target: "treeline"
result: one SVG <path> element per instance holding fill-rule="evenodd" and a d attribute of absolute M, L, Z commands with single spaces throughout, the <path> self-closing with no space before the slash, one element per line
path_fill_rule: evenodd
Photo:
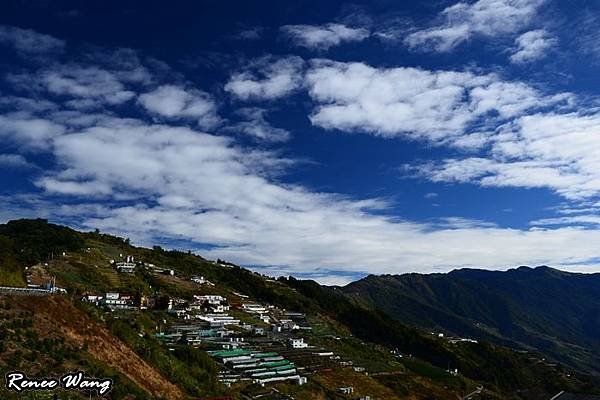
<path fill-rule="evenodd" d="M 572 376 L 566 380 L 567 372 L 563 370 L 554 371 L 547 368 L 540 368 L 536 361 L 528 359 L 531 355 L 522 354 L 484 342 L 475 344 L 471 343 L 455 346 L 419 330 L 408 326 L 379 311 L 367 308 L 352 301 L 345 295 L 336 289 L 322 286 L 313 281 L 298 280 L 291 277 L 279 279 L 304 297 L 312 300 L 325 312 L 349 328 L 354 335 L 365 341 L 381 344 L 400 350 L 403 354 L 415 356 L 442 369 L 457 368 L 462 375 L 474 380 L 486 382 L 489 387 L 505 393 L 524 393 L 526 398 L 534 398 L 539 395 L 554 394 L 560 390 L 585 391 L 597 392 L 599 388 L 589 378 Z"/>
<path fill-rule="evenodd" d="M 26 286 L 24 267 L 48 260 L 53 255 L 65 251 L 79 251 L 84 245 L 81 234 L 69 228 L 48 223 L 45 219 L 22 219 L 13 221 L 0 225 L 0 285 L 17 286 Z"/>
<path fill-rule="evenodd" d="M 56 255 L 64 251 L 80 251 L 84 246 L 84 241 L 79 233 L 69 228 L 48 223 L 46 219 L 22 219 L 20 220 L 14 220 L 0 226 L 0 237 L 4 237 L 4 244 L 13 254 L 19 263 L 23 266 L 28 266 L 50 259 L 54 253 Z"/>

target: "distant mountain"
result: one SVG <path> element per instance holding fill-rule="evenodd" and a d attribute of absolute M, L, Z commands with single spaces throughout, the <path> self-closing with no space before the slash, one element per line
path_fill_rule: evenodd
<path fill-rule="evenodd" d="M 542 266 L 537 268 L 521 267 L 504 272 L 469 269 L 456 270 L 447 274 L 415 274 L 370 276 L 339 289 L 356 301 L 380 310 L 401 321 L 427 329 L 458 336 L 492 340 L 509 346 L 536 349 L 574 367 L 600 375 L 600 274 L 585 274 L 569 273 Z"/>

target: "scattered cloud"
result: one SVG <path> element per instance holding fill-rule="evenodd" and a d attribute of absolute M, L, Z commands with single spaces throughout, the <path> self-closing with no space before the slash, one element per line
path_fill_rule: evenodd
<path fill-rule="evenodd" d="M 10 83 L 29 92 L 46 92 L 51 95 L 67 97 L 71 107 L 76 108 L 89 108 L 100 107 L 105 104 L 114 105 L 123 103 L 134 97 L 134 92 L 128 90 L 120 79 L 114 73 L 96 66 L 67 65 L 60 64 L 38 70 L 34 75 L 28 73 L 10 74 L 7 79 Z"/>
<path fill-rule="evenodd" d="M 557 45 L 558 41 L 555 37 L 551 36 L 546 30 L 541 29 L 527 32 L 519 36 L 515 41 L 516 46 L 510 58 L 512 63 L 521 64 L 531 62 L 545 57 L 548 51 Z"/>
<path fill-rule="evenodd" d="M 297 278 L 304 279 L 313 280 L 318 282 L 323 285 L 332 286 L 344 286 L 364 277 L 364 274 L 348 273 L 344 271 L 325 271 L 321 272 L 304 274 L 296 274 Z"/>
<path fill-rule="evenodd" d="M 461 217 L 445 217 L 439 219 L 432 224 L 433 225 L 439 228 L 450 229 L 465 229 L 488 228 L 496 228 L 499 226 L 496 224 L 491 222 Z"/>
<path fill-rule="evenodd" d="M 21 112 L 41 112 L 54 110 L 58 109 L 58 105 L 51 101 L 43 99 L 22 97 L 20 96 L 5 95 L 0 97 L 0 111 L 6 110 L 10 111 L 14 110 L 18 110 Z"/>
<path fill-rule="evenodd" d="M 318 104 L 310 117 L 312 124 L 328 129 L 363 132 L 385 137 L 395 137 L 402 136 L 414 139 L 426 139 L 432 142 L 466 148 L 478 147 L 486 143 L 485 131 L 479 131 L 463 137 L 467 129 L 483 122 L 494 125 L 500 121 L 516 117 L 527 111 L 569 100 L 569 95 L 546 96 L 525 83 L 504 81 L 495 74 L 477 74 L 470 72 L 442 71 L 431 71 L 413 67 L 377 68 L 361 63 L 344 63 L 325 60 L 315 60 L 307 73 L 306 82 L 311 98 Z"/>
<path fill-rule="evenodd" d="M 581 15 L 574 19 L 567 19 L 562 27 L 570 46 L 576 50 L 579 54 L 593 59 L 596 64 L 600 56 L 600 32 L 597 28 L 600 22 L 600 18 L 595 10 L 588 9 L 581 9 Z"/>
<path fill-rule="evenodd" d="M 483 132 L 479 132 L 467 133 L 462 135 L 458 137 L 451 137 L 444 141 L 443 144 L 467 151 L 472 151 L 477 150 L 483 148 L 487 144 L 492 133 L 488 131 Z"/>
<path fill-rule="evenodd" d="M 105 70 L 93 67 L 65 66 L 58 68 L 44 71 L 41 76 L 41 81 L 46 87 L 48 91 L 54 94 L 85 98 L 95 98 L 100 99 L 110 104 L 119 104 L 131 99 L 134 95 L 133 91 L 126 90 L 121 82 L 111 73 Z"/>
<path fill-rule="evenodd" d="M 100 68 L 108 71 L 121 82 L 128 84 L 142 84 L 140 85 L 152 84 L 154 79 L 157 77 L 152 74 L 167 74 L 172 75 L 171 80 L 180 80 L 179 74 L 164 63 L 152 57 L 145 57 L 139 54 L 139 52 L 133 49 L 127 48 L 108 49 L 104 48 L 94 48 L 85 53 L 81 59 L 81 63 L 88 63 Z"/>
<path fill-rule="evenodd" d="M 27 29 L 23 29 L 11 26 L 0 25 L 0 44 L 11 46 L 19 53 L 29 56 L 39 54 L 61 52 L 65 46 L 65 42 L 59 39 Z"/>
<path fill-rule="evenodd" d="M 332 47 L 347 42 L 355 42 L 364 40 L 370 36 L 369 30 L 362 28 L 351 28 L 345 25 L 336 23 L 331 23 L 323 25 L 286 25 L 281 27 L 281 31 L 298 46 L 304 47 L 313 50 L 327 50 Z"/>
<path fill-rule="evenodd" d="M 242 116 L 245 120 L 224 129 L 227 131 L 242 133 L 258 139 L 273 142 L 279 142 L 288 140 L 290 136 L 290 132 L 281 128 L 273 127 L 266 119 L 267 110 L 260 108 L 243 108 L 237 111 L 238 115 Z"/>
<path fill-rule="evenodd" d="M 292 56 L 278 59 L 268 56 L 254 61 L 247 66 L 243 71 L 233 74 L 229 81 L 225 86 L 225 90 L 240 100 L 272 100 L 286 96 L 292 93 L 301 86 L 303 77 L 302 72 L 304 62 L 300 57 Z"/>
<path fill-rule="evenodd" d="M 116 56 L 109 66 L 94 58 L 75 64 L 54 64 L 14 75 L 6 83 L 16 91 L 0 99 L 0 139 L 3 145 L 20 153 L 0 155 L 0 162 L 20 164 L 30 152 L 42 153 L 49 160 L 48 167 L 37 172 L 33 182 L 40 190 L 38 197 L 0 196 L 0 218 L 21 215 L 42 215 L 86 229 L 97 228 L 132 238 L 135 243 L 147 245 L 181 240 L 205 255 L 282 273 L 307 274 L 326 283 L 344 283 L 346 277 L 364 273 L 426 272 L 448 270 L 459 267 L 505 268 L 526 263 L 555 265 L 565 268 L 598 268 L 596 243 L 600 240 L 600 231 L 587 225 L 569 226 L 539 223 L 525 229 L 500 227 L 490 222 L 454 217 L 419 223 L 386 213 L 392 205 L 379 198 L 355 198 L 290 182 L 289 169 L 296 162 L 275 151 L 260 150 L 261 146 L 242 145 L 235 137 L 206 133 L 197 126 L 182 126 L 180 119 L 200 120 L 215 113 L 209 95 L 185 86 L 176 74 L 152 75 L 153 69 L 128 52 Z M 405 137 L 462 149 L 478 149 L 477 157 L 455 151 L 445 160 L 409 168 L 433 181 L 472 183 L 487 186 L 546 187 L 572 200 L 589 200 L 600 191 L 600 116 L 592 110 L 566 111 L 559 107 L 572 101 L 571 95 L 548 95 L 524 83 L 504 80 L 499 75 L 462 71 L 430 71 L 419 68 L 377 68 L 365 64 L 315 60 L 307 67 L 300 57 L 264 57 L 234 74 L 224 89 L 238 100 L 274 100 L 304 88 L 313 102 L 312 124 L 329 129 L 341 129 L 388 137 Z M 287 132 L 269 125 L 264 108 L 248 107 L 240 111 L 244 121 L 237 127 L 242 133 L 268 140 L 287 137 Z M 123 104 L 135 98 L 156 118 L 150 118 Z M 89 107 L 74 107 L 73 101 L 88 101 Z M 138 71 L 131 79 L 125 71 Z"/>
<path fill-rule="evenodd" d="M 56 167 L 45 172 L 34 182 L 51 197 L 64 199 L 69 208 L 33 206 L 45 210 L 47 215 L 86 229 L 97 228 L 132 238 L 136 243 L 148 245 L 166 240 L 183 240 L 197 245 L 203 255 L 282 272 L 298 274 L 317 272 L 316 279 L 332 283 L 342 281 L 329 279 L 341 269 L 350 273 L 396 273 L 406 271 L 438 271 L 464 266 L 498 268 L 526 263 L 539 264 L 587 263 L 596 255 L 596 247 L 591 244 L 600 239 L 600 231 L 571 228 L 521 230 L 497 227 L 486 222 L 453 218 L 431 223 L 416 223 L 380 214 L 389 204 L 379 199 L 352 199 L 339 194 L 314 191 L 307 187 L 279 182 L 272 169 L 286 169 L 291 161 L 273 153 L 242 147 L 230 138 L 200 132 L 195 129 L 115 116 L 114 112 L 92 113 L 84 110 L 49 113 L 47 123 L 61 128 L 45 138 L 47 145 L 42 149 L 56 160 Z M 18 115 L 24 121 L 37 121 L 34 115 Z M 13 141 L 16 135 L 5 136 L 4 141 Z M 465 248 L 463 243 L 479 243 Z"/>
<path fill-rule="evenodd" d="M 236 37 L 234 38 L 245 40 L 255 40 L 260 39 L 264 31 L 264 28 L 260 27 L 253 27 L 251 28 L 245 29 L 237 33 Z"/>
<path fill-rule="evenodd" d="M 138 99 L 139 103 L 148 111 L 154 115 L 169 119 L 192 119 L 198 121 L 199 126 L 209 128 L 218 124 L 221 121 L 216 112 L 217 108 L 216 104 L 212 97 L 207 93 L 199 90 L 187 90 L 179 86 L 173 85 L 162 85 L 154 90 L 140 95 Z"/>
<path fill-rule="evenodd" d="M 11 168 L 32 168 L 34 165 L 28 162 L 22 155 L 18 154 L 0 154 L 0 166 Z"/>
<path fill-rule="evenodd" d="M 74 211 L 68 212 L 71 218 L 79 218 L 80 227 L 96 228 L 133 238 L 138 243 L 152 244 L 157 240 L 180 240 L 217 246 L 201 252 L 208 257 L 219 257 L 243 264 L 266 267 L 272 266 L 285 273 L 301 273 L 321 271 L 323 281 L 328 281 L 326 271 L 343 269 L 350 272 L 396 273 L 406 271 L 440 271 L 462 266 L 497 268 L 525 263 L 558 265 L 576 262 L 582 264 L 596 256 L 595 242 L 600 239 L 600 231 L 572 228 L 518 230 L 498 227 L 486 222 L 452 218 L 432 223 L 415 223 L 377 214 L 387 203 L 376 199 L 355 200 L 332 193 L 315 192 L 305 187 L 279 183 L 268 174 L 273 167 L 288 162 L 275 154 L 239 147 L 231 139 L 198 132 L 192 129 L 117 118 L 106 118 L 80 130 L 62 135 L 54 139 L 51 151 L 61 167 L 37 181 L 39 186 L 54 196 L 61 195 L 82 202 L 79 215 Z M 479 245 L 465 247 L 464 242 Z"/>
<path fill-rule="evenodd" d="M 567 226 L 565 225 L 574 226 L 587 226 L 589 225 L 600 226 L 600 215 L 596 214 L 588 214 L 584 215 L 567 216 L 552 218 L 547 218 L 535 220 L 530 222 L 530 225 L 535 226 Z"/>
<path fill-rule="evenodd" d="M 486 36 L 491 37 L 518 32 L 529 24 L 545 1 L 541 0 L 479 0 L 472 3 L 460 2 L 446 8 L 438 16 L 440 23 L 428 28 L 417 30 L 411 33 L 406 37 L 405 42 L 411 49 L 447 52 L 473 37 L 480 36 Z"/>
<path fill-rule="evenodd" d="M 28 150 L 46 150 L 51 143 L 53 139 L 63 134 L 66 130 L 61 124 L 57 124 L 50 120 L 34 116 L 28 113 L 20 112 L 14 112 L 0 115 L 0 139 L 11 144 L 19 147 L 23 147 Z"/>
<path fill-rule="evenodd" d="M 491 144 L 489 153 L 484 157 L 452 158 L 439 162 L 430 163 L 419 167 L 421 174 L 436 182 L 450 182 L 473 183 L 490 187 L 510 187 L 547 188 L 570 200 L 584 200 L 600 195 L 600 115 L 596 113 L 586 114 L 582 111 L 577 113 L 558 114 L 554 113 L 542 113 L 520 117 L 514 121 L 499 128 L 490 140 Z"/>

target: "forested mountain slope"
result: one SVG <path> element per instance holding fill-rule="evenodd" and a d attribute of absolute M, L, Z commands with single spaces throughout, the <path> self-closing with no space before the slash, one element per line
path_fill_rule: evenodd
<path fill-rule="evenodd" d="M 504 272 L 467 269 L 458 270 L 445 274 L 417 274 L 370 276 L 340 289 L 354 299 L 383 311 L 397 319 L 427 329 L 433 329 L 450 334 L 491 340 L 513 346 L 538 349 L 562 361 L 591 372 L 600 373 L 600 274 L 583 274 L 569 273 L 543 266 L 535 268 L 521 267 Z"/>

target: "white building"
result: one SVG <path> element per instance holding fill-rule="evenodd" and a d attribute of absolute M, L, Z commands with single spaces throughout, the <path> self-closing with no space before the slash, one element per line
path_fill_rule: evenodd
<path fill-rule="evenodd" d="M 103 296 L 102 295 L 94 294 L 87 294 L 82 297 L 82 301 L 91 303 L 97 306 L 100 305 L 103 300 Z"/>
<path fill-rule="evenodd" d="M 228 311 L 229 311 L 230 308 L 229 305 L 219 304 L 213 305 L 215 304 L 211 304 L 210 307 L 213 313 L 224 313 Z"/>
<path fill-rule="evenodd" d="M 243 303 L 242 306 L 242 310 L 249 313 L 264 314 L 268 313 L 266 307 L 260 304 L 256 303 Z"/>
<path fill-rule="evenodd" d="M 259 314 L 259 319 L 263 322 L 268 324 L 269 322 L 270 324 L 270 316 L 265 314 L 261 314 L 260 316 Z"/>
<path fill-rule="evenodd" d="M 124 273 L 134 273 L 135 271 L 136 264 L 132 262 L 119 262 L 117 263 L 116 264 L 116 268 L 119 272 Z"/>
<path fill-rule="evenodd" d="M 278 322 L 281 326 L 282 330 L 294 330 L 299 329 L 299 325 L 297 323 L 290 319 L 282 319 Z"/>
<path fill-rule="evenodd" d="M 297 380 L 297 384 L 299 385 L 303 385 L 307 383 L 307 377 L 303 376 L 300 376 Z"/>
<path fill-rule="evenodd" d="M 225 297 L 218 295 L 194 295 L 195 300 L 198 302 L 207 302 L 212 305 L 217 305 L 223 303 L 221 302 L 226 302 L 227 299 Z"/>
<path fill-rule="evenodd" d="M 302 338 L 291 338 L 289 341 L 290 346 L 295 349 L 306 348 L 308 347 L 308 344 L 304 342 L 304 339 Z"/>
<path fill-rule="evenodd" d="M 254 334 L 257 335 L 264 335 L 265 333 L 264 328 L 260 327 L 254 327 Z"/>
<path fill-rule="evenodd" d="M 123 295 L 119 293 L 113 292 L 108 292 L 104 297 L 104 303 L 108 308 L 113 309 L 130 309 L 134 308 L 133 305 L 133 300 L 132 296 L 128 295 Z"/>
<path fill-rule="evenodd" d="M 196 318 L 204 321 L 209 322 L 211 327 L 223 327 L 229 325 L 240 325 L 240 320 L 226 314 L 206 314 L 204 315 L 197 315 Z"/>

